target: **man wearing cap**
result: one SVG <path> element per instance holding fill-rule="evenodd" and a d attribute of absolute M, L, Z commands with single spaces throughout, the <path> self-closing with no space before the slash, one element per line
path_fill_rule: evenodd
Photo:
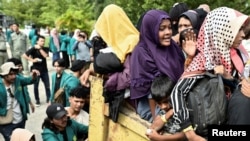
<path fill-rule="evenodd" d="M 6 40 L 5 35 L 2 29 L 2 26 L 0 26 L 0 64 L 3 64 L 8 58 L 7 53 Z"/>
<path fill-rule="evenodd" d="M 13 112 L 13 118 L 12 122 L 0 125 L 0 132 L 3 136 L 5 140 L 5 141 L 9 141 L 10 140 L 10 136 L 13 130 L 17 128 L 25 128 L 25 123 L 27 119 L 27 113 L 22 110 L 26 106 L 25 99 L 24 99 L 22 86 L 25 86 L 34 83 L 37 79 L 36 80 L 37 75 L 40 75 L 39 71 L 35 70 L 32 71 L 32 76 L 28 77 L 21 77 L 17 75 L 19 68 L 15 66 L 16 65 L 12 62 L 5 62 L 0 68 L 0 116 L 6 116 L 8 109 L 12 108 Z"/>
<path fill-rule="evenodd" d="M 62 104 L 56 103 L 52 103 L 54 104 L 49 105 L 46 110 L 47 117 L 44 121 L 42 125 L 42 129 L 43 129 L 42 133 L 41 133 L 43 141 L 72 141 L 76 139 L 77 138 L 82 138 L 78 135 L 88 134 L 88 126 L 86 126 L 75 121 L 70 119 L 67 115 L 67 111 L 65 109 Z"/>

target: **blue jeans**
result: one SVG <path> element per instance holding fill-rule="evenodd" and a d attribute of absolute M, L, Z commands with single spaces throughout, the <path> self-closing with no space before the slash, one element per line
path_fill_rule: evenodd
<path fill-rule="evenodd" d="M 50 101 L 49 100 L 51 95 L 50 89 L 50 85 L 49 76 L 48 72 L 40 72 L 40 76 L 39 75 L 38 79 L 34 84 L 34 94 L 36 102 L 40 102 L 39 93 L 39 87 L 40 77 L 41 79 L 43 81 L 45 89 L 46 95 L 46 99 L 47 97 L 46 102 Z"/>
<path fill-rule="evenodd" d="M 52 64 L 55 60 L 60 59 L 60 52 L 53 52 L 52 61 L 53 61 Z"/>
<path fill-rule="evenodd" d="M 12 124 L 12 123 L 4 125 L 0 125 L 0 132 L 3 136 L 5 140 L 6 141 L 10 141 L 10 137 L 13 131 L 17 128 L 25 128 L 25 126 L 26 120 L 25 120 L 21 121 L 22 122 L 16 124 Z"/>
<path fill-rule="evenodd" d="M 153 122 L 153 118 L 150 108 L 149 102 L 149 98 L 152 98 L 151 94 L 147 95 L 149 96 L 145 96 L 139 99 L 138 100 L 137 104 L 137 108 L 136 110 L 139 116 L 143 119 L 148 121 L 152 123 Z M 160 109 L 157 105 L 155 111 L 155 112 L 157 116 L 160 112 Z"/>

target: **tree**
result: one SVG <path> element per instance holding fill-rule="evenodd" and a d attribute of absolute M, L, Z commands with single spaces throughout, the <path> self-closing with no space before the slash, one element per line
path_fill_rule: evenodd
<path fill-rule="evenodd" d="M 148 10 L 153 9 L 160 9 L 165 10 L 167 13 L 171 7 L 176 1 L 174 0 L 163 1 L 161 0 L 80 0 L 82 1 L 76 0 L 0 0 L 0 11 L 6 15 L 11 16 L 15 18 L 17 22 L 29 24 L 34 23 L 42 26 L 46 25 L 55 26 L 55 22 L 61 28 L 73 28 L 77 27 L 86 28 L 91 28 L 90 24 L 93 24 L 100 14 L 105 6 L 112 3 L 122 7 L 132 22 L 136 25 L 138 20 L 143 13 Z M 209 4 L 211 10 L 220 6 L 225 6 L 233 8 L 239 11 L 248 15 L 250 14 L 250 0 L 240 0 L 236 1 L 220 0 L 181 0 L 188 5 L 190 9 L 196 9 L 200 4 L 205 3 Z M 72 16 L 76 14 L 79 17 Z"/>

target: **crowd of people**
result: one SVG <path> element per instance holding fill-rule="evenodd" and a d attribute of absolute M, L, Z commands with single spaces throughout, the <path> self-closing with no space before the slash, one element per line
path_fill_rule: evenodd
<path fill-rule="evenodd" d="M 88 76 L 99 74 L 104 75 L 103 91 L 104 101 L 109 103 L 110 118 L 115 122 L 117 121 L 119 109 L 125 98 L 134 108 L 139 117 L 151 123 L 150 130 L 146 132 L 148 138 L 155 141 L 166 140 L 179 140 L 202 141 L 207 139 L 207 135 L 198 134 L 193 126 L 187 104 L 187 98 L 191 90 L 203 79 L 206 72 L 222 76 L 228 103 L 225 120 L 222 124 L 249 124 L 250 111 L 247 107 L 250 103 L 249 99 L 250 93 L 249 73 L 245 71 L 250 58 L 245 48 L 248 44 L 242 44 L 242 40 L 247 41 L 250 37 L 250 17 L 230 7 L 220 7 L 212 9 L 205 3 L 194 9 L 189 9 L 185 3 L 175 3 L 168 12 L 157 9 L 149 10 L 142 14 L 138 22 L 137 26 L 133 25 L 129 18 L 122 8 L 114 4 L 107 5 L 96 21 L 90 38 L 85 30 L 75 29 L 71 37 L 64 29 L 59 33 L 55 27 L 50 32 L 48 48 L 44 47 L 45 37 L 39 34 L 39 30 L 34 26 L 29 35 L 26 35 L 19 30 L 19 24 L 13 23 L 5 35 L 0 32 L 0 57 L 1 69 L 0 92 L 1 96 L 0 103 L 0 116 L 5 120 L 9 111 L 13 111 L 13 119 L 7 123 L 0 123 L 0 132 L 6 141 L 9 141 L 21 134 L 28 136 L 26 140 L 35 140 L 35 135 L 24 129 L 29 108 L 34 112 L 34 105 L 29 94 L 34 93 L 36 107 L 41 105 L 38 89 L 40 78 L 44 84 L 46 96 L 46 102 L 48 106 L 45 112 L 47 116 L 42 125 L 43 130 L 41 134 L 44 141 L 63 141 L 76 139 L 81 140 L 88 140 L 90 89 L 91 82 Z M 6 41 L 9 45 L 11 50 L 11 57 L 6 56 Z M 55 67 L 55 71 L 50 77 L 48 71 L 48 65 Z M 34 83 L 34 92 L 29 91 L 26 86 Z M 52 64 L 47 64 L 50 51 L 52 55 Z M 170 134 L 161 134 L 162 130 Z M 29 69 L 28 61 L 32 64 Z M 64 70 L 70 69 L 70 73 Z"/>

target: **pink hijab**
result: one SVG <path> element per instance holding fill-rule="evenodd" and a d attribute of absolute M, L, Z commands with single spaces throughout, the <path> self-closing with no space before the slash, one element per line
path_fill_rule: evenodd
<path fill-rule="evenodd" d="M 53 39 L 53 41 L 55 45 L 57 48 L 58 49 L 60 49 L 59 39 L 57 31 L 56 27 L 55 29 L 54 27 L 51 31 L 51 35 Z"/>

